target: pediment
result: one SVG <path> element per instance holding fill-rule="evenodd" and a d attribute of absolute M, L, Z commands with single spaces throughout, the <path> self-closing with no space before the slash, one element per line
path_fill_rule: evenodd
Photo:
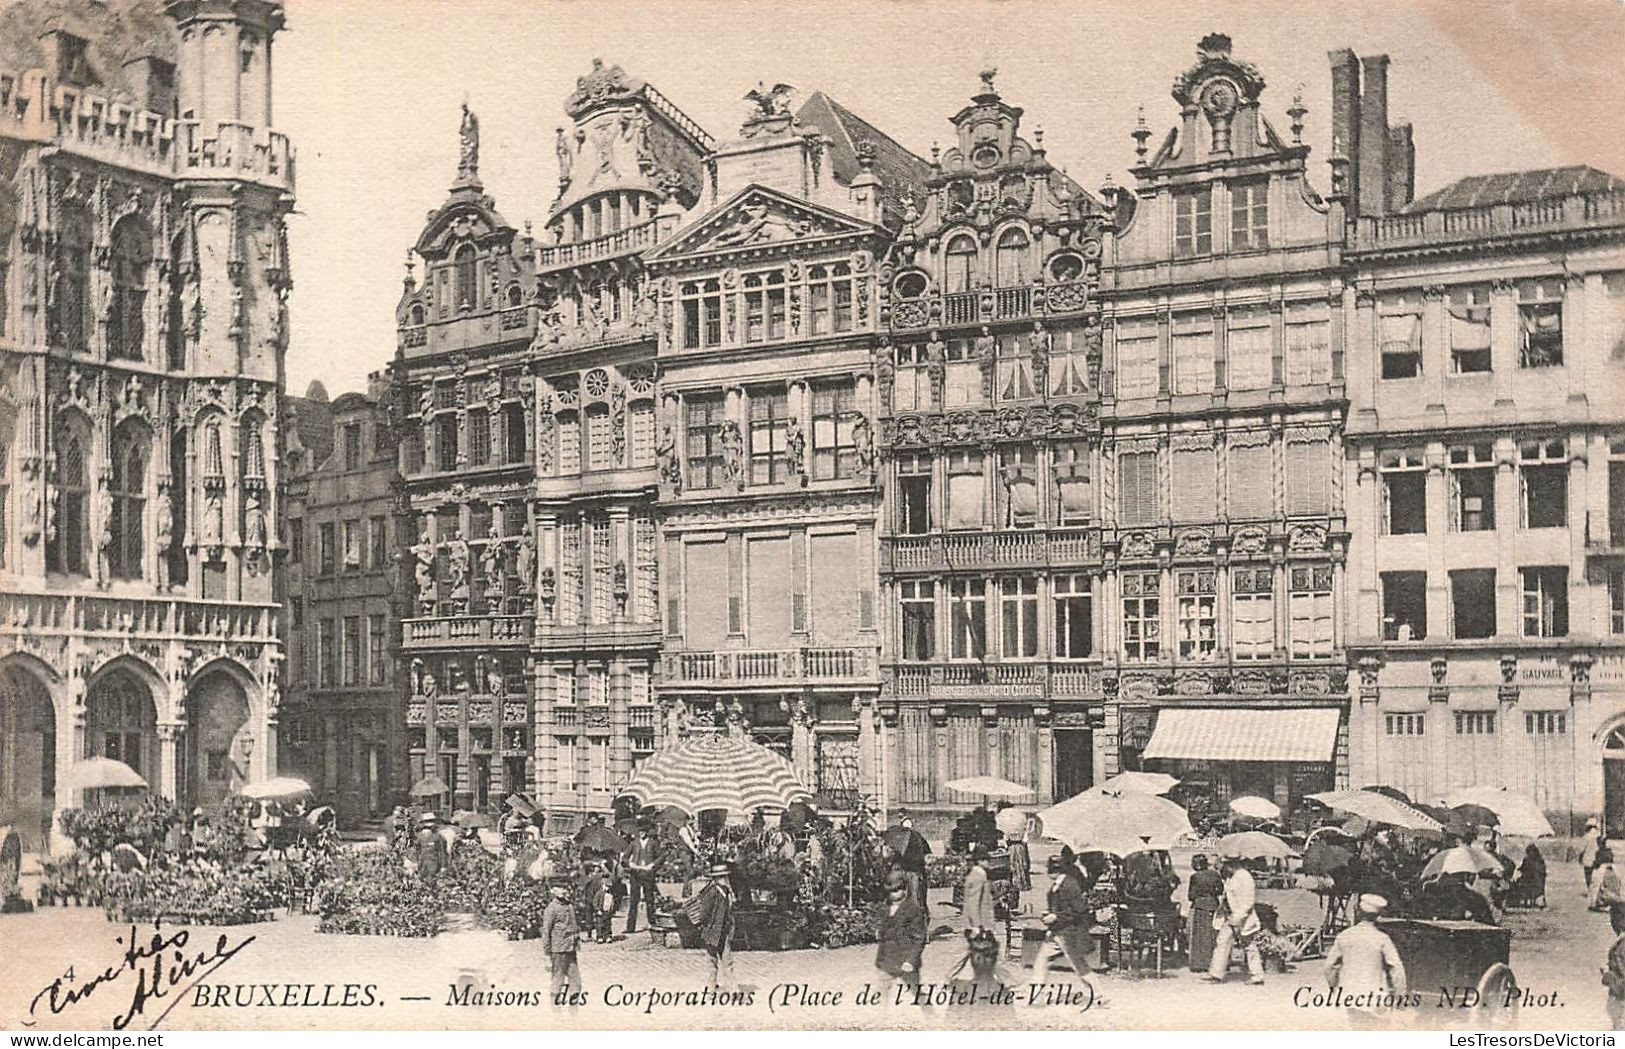
<path fill-rule="evenodd" d="M 826 208 L 793 198 L 767 188 L 753 185 L 745 188 L 733 198 L 694 223 L 670 242 L 649 254 L 652 260 L 802 242 L 854 234 L 874 234 L 879 227 Z"/>
<path fill-rule="evenodd" d="M 511 239 L 516 231 L 496 212 L 492 198 L 470 195 L 458 194 L 431 215 L 415 246 L 415 251 L 425 258 L 434 259 L 445 255 L 453 243 L 470 240 L 482 243 L 493 238 Z"/>

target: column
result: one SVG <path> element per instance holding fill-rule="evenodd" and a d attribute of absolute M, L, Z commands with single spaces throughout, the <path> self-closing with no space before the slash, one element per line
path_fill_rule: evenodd
<path fill-rule="evenodd" d="M 1356 638 L 1375 638 L 1380 636 L 1380 605 L 1377 586 L 1376 545 L 1380 529 L 1380 479 L 1377 471 L 1375 449 L 1368 445 L 1359 447 L 1356 461 L 1352 468 L 1356 474 L 1356 494 L 1350 505 L 1352 511 L 1348 524 L 1352 537 L 1353 567 L 1355 598 L 1351 604 L 1352 628 L 1349 633 Z"/>
<path fill-rule="evenodd" d="M 1515 387 L 1519 377 L 1519 320 L 1514 283 L 1507 280 L 1496 280 L 1491 285 L 1491 348 L 1497 407 L 1510 409 L 1515 401 Z"/>
<path fill-rule="evenodd" d="M 335 792 L 340 788 L 338 755 L 339 735 L 339 724 L 336 716 L 328 715 L 322 719 L 322 784 L 327 791 Z"/>
<path fill-rule="evenodd" d="M 164 722 L 155 726 L 159 744 L 159 782 L 157 786 L 157 794 L 177 801 L 180 797 L 178 779 L 178 748 L 184 733 L 184 723 Z"/>
<path fill-rule="evenodd" d="M 631 771 L 630 734 L 630 688 L 627 661 L 618 655 L 610 661 L 607 671 L 610 726 L 610 746 L 609 765 L 611 784 L 623 782 Z"/>
<path fill-rule="evenodd" d="M 809 696 L 798 696 L 788 700 L 786 704 L 789 709 L 791 729 L 791 761 L 804 783 L 816 791 L 817 787 L 815 771 L 813 726 L 816 721 L 816 700 Z"/>
<path fill-rule="evenodd" d="M 1496 631 L 1498 635 L 1518 636 L 1521 632 L 1521 582 L 1516 561 L 1517 535 L 1521 518 L 1520 496 L 1516 462 L 1517 452 L 1516 442 L 1510 437 L 1497 438 L 1494 446 L 1495 478 L 1494 482 L 1496 563 Z"/>
<path fill-rule="evenodd" d="M 1426 444 L 1423 455 L 1426 463 L 1425 492 L 1427 521 L 1426 610 L 1426 629 L 1428 639 L 1442 639 L 1452 636 L 1448 619 L 1448 579 L 1445 568 L 1445 546 L 1452 534 L 1448 527 L 1450 512 L 1448 487 L 1445 472 L 1446 450 L 1441 442 L 1434 441 Z"/>
<path fill-rule="evenodd" d="M 534 733 L 532 742 L 533 756 L 533 787 L 536 799 L 544 809 L 551 807 L 555 800 L 553 796 L 556 785 L 555 757 L 553 743 L 555 689 L 552 665 L 539 662 L 534 665 Z"/>
<path fill-rule="evenodd" d="M 1431 410 L 1442 410 L 1444 402 L 1444 383 L 1450 369 L 1443 286 L 1431 285 L 1423 289 L 1422 336 L 1422 381 L 1425 394 L 1424 404 Z"/>
<path fill-rule="evenodd" d="M 1035 706 L 1033 711 L 1037 738 L 1035 769 L 1037 800 L 1040 805 L 1053 802 L 1054 787 L 1054 735 L 1051 723 L 1051 708 L 1047 706 Z"/>

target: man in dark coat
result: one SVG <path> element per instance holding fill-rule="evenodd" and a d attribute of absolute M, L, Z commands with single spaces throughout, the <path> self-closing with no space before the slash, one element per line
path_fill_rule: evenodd
<path fill-rule="evenodd" d="M 1046 935 L 1035 962 L 1032 983 L 1041 985 L 1046 982 L 1050 966 L 1056 958 L 1064 955 L 1077 975 L 1083 978 L 1095 971 L 1089 957 L 1089 930 L 1094 918 L 1088 907 L 1081 874 L 1060 856 L 1051 856 L 1046 869 L 1053 879 L 1047 894 L 1047 908 L 1042 920 L 1046 928 Z"/>
<path fill-rule="evenodd" d="M 655 925 L 656 887 L 655 872 L 660 860 L 661 850 L 652 826 L 646 822 L 640 822 L 635 839 L 628 845 L 625 858 L 630 884 L 630 895 L 625 932 L 631 934 L 637 932 L 637 911 L 641 900 L 645 908 L 649 925 Z"/>
<path fill-rule="evenodd" d="M 542 946 L 550 961 L 552 998 L 555 1004 L 572 1004 L 570 994 L 581 990 L 581 977 L 578 958 L 580 939 L 580 928 L 575 910 L 571 904 L 569 887 L 555 884 L 550 890 L 552 897 L 544 910 L 540 934 Z"/>
<path fill-rule="evenodd" d="M 420 817 L 415 850 L 418 875 L 421 881 L 432 882 L 448 864 L 448 851 L 445 839 L 438 831 L 438 817 L 433 813 L 425 812 Z"/>
<path fill-rule="evenodd" d="M 726 863 L 715 863 L 709 870 L 709 883 L 688 904 L 690 917 L 699 932 L 700 940 L 707 953 L 711 969 L 710 986 L 731 990 L 734 985 L 731 945 L 735 922 L 734 917 L 735 898 L 730 883 L 731 867 Z"/>
<path fill-rule="evenodd" d="M 890 979 L 911 988 L 919 986 L 921 961 L 927 937 L 927 919 L 910 890 L 909 882 L 902 872 L 894 870 L 888 877 L 886 884 L 888 899 L 887 908 L 878 925 L 878 945 L 875 964 Z"/>

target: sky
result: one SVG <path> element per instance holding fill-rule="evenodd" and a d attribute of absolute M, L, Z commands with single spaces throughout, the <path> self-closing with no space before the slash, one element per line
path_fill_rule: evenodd
<path fill-rule="evenodd" d="M 1625 175 L 1625 79 L 1618 76 L 1625 45 L 1625 0 L 1375 0 L 1341 3 L 1288 0 L 943 0 L 939 2 L 711 0 L 665 3 L 601 0 L 285 0 L 288 26 L 275 44 L 274 122 L 297 148 L 298 202 L 289 223 L 294 282 L 287 388 L 298 394 L 318 378 L 331 396 L 365 388 L 368 374 L 385 367 L 396 347 L 394 317 L 407 251 L 455 177 L 460 105 L 466 101 L 481 119 L 481 181 L 511 226 L 541 228 L 557 187 L 554 128 L 566 123 L 562 102 L 597 57 L 651 83 L 720 141 L 732 138 L 749 108 L 742 95 L 759 81 L 825 92 L 920 155 L 953 137 L 948 120 L 978 88 L 977 72 L 991 64 L 1001 96 L 1025 110 L 1024 133 L 1042 126 L 1049 160 L 1092 189 L 1110 173 L 1119 185 L 1132 185 L 1133 126 L 1142 105 L 1156 145 L 1179 117 L 1169 92 L 1174 77 L 1194 63 L 1196 42 L 1212 31 L 1232 36 L 1235 58 L 1255 64 L 1266 78 L 1263 111 L 1284 137 L 1293 94 L 1302 88 L 1312 179 L 1326 191 L 1329 120 L 1329 50 L 1389 54 L 1389 120 L 1415 124 L 1418 197 L 1463 175 L 1582 163 Z"/>

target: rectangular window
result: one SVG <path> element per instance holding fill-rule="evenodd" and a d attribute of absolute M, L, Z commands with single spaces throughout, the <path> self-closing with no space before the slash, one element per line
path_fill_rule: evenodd
<path fill-rule="evenodd" d="M 1609 631 L 1615 635 L 1625 634 L 1625 568 L 1615 567 L 1608 574 L 1607 586 L 1609 607 Z"/>
<path fill-rule="evenodd" d="M 1317 659 L 1330 657 L 1333 653 L 1335 639 L 1334 634 L 1332 580 L 1332 566 L 1328 564 L 1294 565 L 1289 570 L 1289 610 L 1290 654 L 1292 659 Z"/>
<path fill-rule="evenodd" d="M 527 449 L 526 412 L 523 404 L 508 404 L 503 409 L 503 446 L 504 462 L 511 464 L 525 461 Z"/>
<path fill-rule="evenodd" d="M 816 386 L 813 390 L 813 476 L 815 480 L 844 479 L 854 477 L 857 472 L 856 426 L 861 417 L 856 407 L 856 395 L 853 386 L 849 384 Z"/>
<path fill-rule="evenodd" d="M 336 526 L 332 523 L 321 523 L 318 529 L 318 561 L 319 573 L 324 576 L 331 575 L 336 571 L 337 559 Z"/>
<path fill-rule="evenodd" d="M 701 282 L 687 282 L 682 285 L 681 292 L 684 324 L 683 333 L 683 348 L 715 347 L 722 343 L 722 299 L 720 281 L 715 278 Z"/>
<path fill-rule="evenodd" d="M 1568 568 L 1561 566 L 1521 568 L 1523 635 L 1529 637 L 1562 637 L 1568 634 Z"/>
<path fill-rule="evenodd" d="M 554 699 L 555 705 L 563 707 L 575 707 L 577 700 L 577 678 L 573 672 L 564 668 L 556 668 L 554 678 Z"/>
<path fill-rule="evenodd" d="M 484 409 L 473 409 L 468 412 L 469 434 L 469 461 L 471 466 L 485 466 L 491 461 L 491 435 L 489 413 Z"/>
<path fill-rule="evenodd" d="M 297 596 L 290 599 L 290 603 L 291 629 L 298 630 L 303 627 L 304 613 L 304 602 L 302 598 Z"/>
<path fill-rule="evenodd" d="M 359 616 L 348 616 L 343 618 L 342 627 L 343 661 L 343 685 L 348 686 L 358 686 L 361 682 L 363 661 L 362 646 L 361 620 Z"/>
<path fill-rule="evenodd" d="M 1217 646 L 1217 622 L 1215 573 L 1210 570 L 1198 571 L 1181 571 L 1176 574 L 1177 651 L 1180 660 L 1205 661 L 1213 659 Z"/>
<path fill-rule="evenodd" d="M 1213 218 L 1211 187 L 1203 187 L 1195 190 L 1180 191 L 1175 194 L 1175 255 L 1182 257 L 1212 254 Z"/>
<path fill-rule="evenodd" d="M 629 460 L 631 467 L 645 467 L 653 465 L 656 460 L 656 419 L 654 405 L 651 401 L 637 401 L 628 407 Z"/>
<path fill-rule="evenodd" d="M 969 338 L 951 340 L 945 346 L 945 361 L 943 401 L 945 407 L 959 407 L 982 404 L 984 400 L 982 366 L 976 355 L 973 340 Z"/>
<path fill-rule="evenodd" d="M 304 519 L 300 518 L 290 518 L 288 522 L 289 528 L 289 541 L 288 560 L 290 564 L 298 564 L 302 563 L 304 540 Z"/>
<path fill-rule="evenodd" d="M 927 661 L 934 658 L 935 624 L 934 605 L 934 584 L 928 580 L 900 581 L 899 589 L 902 659 L 906 661 Z"/>
<path fill-rule="evenodd" d="M 1227 515 L 1233 521 L 1261 520 L 1275 516 L 1273 453 L 1268 433 L 1256 431 L 1231 433 L 1227 450 L 1228 472 Z"/>
<path fill-rule="evenodd" d="M 1084 524 L 1091 520 L 1093 513 L 1093 492 L 1091 482 L 1091 454 L 1089 446 L 1083 442 L 1058 442 L 1053 449 L 1053 464 L 1057 510 L 1056 522 L 1063 526 Z"/>
<path fill-rule="evenodd" d="M 1273 336 L 1269 311 L 1262 309 L 1233 310 L 1229 313 L 1226 346 L 1226 387 L 1235 390 L 1267 389 L 1273 382 Z"/>
<path fill-rule="evenodd" d="M 984 526 L 985 483 L 983 473 L 983 459 L 980 450 L 950 452 L 947 460 L 948 484 L 948 511 L 947 528 L 952 529 L 980 529 Z"/>
<path fill-rule="evenodd" d="M 337 684 L 338 672 L 338 645 L 337 622 L 331 618 L 323 618 L 318 622 L 317 646 L 318 684 L 324 688 L 333 687 Z"/>
<path fill-rule="evenodd" d="M 358 571 L 364 563 L 365 555 L 363 548 L 364 536 L 360 519 L 352 519 L 344 522 L 342 527 L 343 547 L 343 560 L 346 571 Z"/>
<path fill-rule="evenodd" d="M 1175 317 L 1171 335 L 1171 353 L 1173 365 L 1173 392 L 1177 394 L 1193 394 L 1211 392 L 1214 387 L 1214 336 L 1211 313 Z"/>
<path fill-rule="evenodd" d="M 980 660 L 986 657 L 986 598 L 984 582 L 979 579 L 952 579 L 947 581 L 950 617 L 950 657 L 959 660 Z"/>
<path fill-rule="evenodd" d="M 1568 519 L 1567 485 L 1569 472 L 1566 440 L 1560 438 L 1544 441 L 1521 442 L 1519 448 L 1519 467 L 1522 509 L 1522 527 L 1529 529 L 1565 527 Z"/>
<path fill-rule="evenodd" d="M 458 418 L 453 415 L 442 415 L 436 418 L 436 439 L 438 468 L 443 471 L 451 471 L 457 469 L 459 431 Z"/>
<path fill-rule="evenodd" d="M 1384 715 L 1385 727 L 1385 736 L 1425 736 L 1426 715 L 1421 713 L 1403 713 Z"/>
<path fill-rule="evenodd" d="M 1520 366 L 1526 368 L 1555 367 L 1564 364 L 1563 323 L 1563 285 L 1560 280 L 1520 281 L 1518 291 Z"/>
<path fill-rule="evenodd" d="M 567 792 L 575 792 L 578 788 L 577 741 L 575 736 L 555 736 L 555 766 L 557 790 Z"/>
<path fill-rule="evenodd" d="M 1153 451 L 1122 452 L 1118 456 L 1118 525 L 1134 525 L 1155 523 L 1159 516 L 1157 452 Z"/>
<path fill-rule="evenodd" d="M 721 437 L 725 421 L 723 415 L 723 400 L 719 397 L 686 397 L 686 459 L 685 484 L 690 489 L 708 489 L 721 487 L 724 477 L 724 461 Z"/>
<path fill-rule="evenodd" d="M 787 438 L 788 430 L 787 394 L 782 391 L 754 390 L 749 393 L 749 446 L 751 483 L 758 485 L 778 484 L 788 479 Z"/>
<path fill-rule="evenodd" d="M 1398 571 L 1380 573 L 1381 589 L 1383 636 L 1385 640 L 1396 641 L 1423 640 L 1427 635 L 1427 606 L 1426 573 L 1419 571 Z"/>
<path fill-rule="evenodd" d="M 1382 481 L 1383 533 L 1388 535 L 1421 534 L 1427 532 L 1425 465 L 1421 452 L 1412 450 L 1399 450 L 1381 453 L 1380 470 Z"/>
<path fill-rule="evenodd" d="M 785 336 L 786 297 L 783 271 L 775 270 L 770 272 L 746 275 L 743 282 L 743 293 L 745 322 L 744 339 L 749 343 L 781 339 Z"/>
<path fill-rule="evenodd" d="M 1459 639 L 1480 639 L 1493 637 L 1496 632 L 1495 569 L 1466 569 L 1450 571 L 1453 636 Z"/>
<path fill-rule="evenodd" d="M 1000 335 L 997 339 L 995 386 L 999 400 L 1004 401 L 1032 398 L 1036 393 L 1032 371 L 1032 358 L 1026 351 L 1021 334 Z"/>
<path fill-rule="evenodd" d="M 1120 321 L 1117 331 L 1115 346 L 1117 364 L 1116 377 L 1117 396 L 1121 399 L 1155 397 L 1159 389 L 1158 330 L 1155 320 Z"/>
<path fill-rule="evenodd" d="M 916 342 L 897 345 L 895 351 L 895 367 L 891 405 L 894 412 L 909 412 L 927 410 L 931 407 L 930 372 L 925 344 Z"/>
<path fill-rule="evenodd" d="M 362 428 L 360 423 L 350 423 L 343 426 L 343 450 L 344 470 L 349 471 L 356 471 L 361 467 Z"/>
<path fill-rule="evenodd" d="M 1176 448 L 1171 454 L 1172 519 L 1178 522 L 1211 522 L 1217 517 L 1217 470 L 1214 449 L 1210 448 Z"/>
<path fill-rule="evenodd" d="M 1487 443 L 1450 448 L 1449 453 L 1449 475 L 1451 507 L 1451 528 L 1461 532 L 1494 530 L 1495 524 L 1495 465 L 1492 446 Z"/>
<path fill-rule="evenodd" d="M 1268 196 L 1269 184 L 1266 179 L 1233 184 L 1229 187 L 1231 196 L 1231 250 L 1263 249 L 1269 247 Z"/>
<path fill-rule="evenodd" d="M 1480 711 L 1459 711 L 1454 713 L 1454 726 L 1456 735 L 1495 735 L 1496 716 L 1494 712 Z"/>
<path fill-rule="evenodd" d="M 1563 712 L 1527 712 L 1525 716 L 1526 734 L 1542 736 L 1567 735 L 1567 715 Z"/>
<path fill-rule="evenodd" d="M 1005 526 L 1023 528 L 1035 526 L 1038 522 L 1037 473 L 1034 448 L 1030 445 L 1022 444 L 1006 446 L 997 453 L 999 458 L 999 476 L 1003 500 L 1002 520 Z"/>
<path fill-rule="evenodd" d="M 1038 610 L 1037 581 L 1033 578 L 1006 578 L 999 581 L 1001 633 L 1000 656 L 1005 659 L 1035 658 L 1038 654 Z"/>
<path fill-rule="evenodd" d="M 1160 575 L 1156 573 L 1126 573 L 1121 577 L 1122 597 L 1122 630 L 1124 659 L 1131 661 L 1155 660 L 1160 654 L 1161 615 L 1160 608 Z"/>
<path fill-rule="evenodd" d="M 590 789 L 597 791 L 608 791 L 610 784 L 610 741 L 606 738 L 592 740 L 590 747 Z"/>
<path fill-rule="evenodd" d="M 372 516 L 369 523 L 369 535 L 370 569 L 379 570 L 387 568 L 389 557 L 387 526 L 387 518 L 383 516 Z"/>
<path fill-rule="evenodd" d="M 1449 290 L 1447 306 L 1448 337 L 1452 372 L 1458 374 L 1486 373 L 1492 370 L 1490 293 L 1488 286 L 1457 286 Z"/>
<path fill-rule="evenodd" d="M 565 411 L 558 414 L 556 422 L 557 426 L 558 456 L 558 473 L 565 476 L 580 474 L 582 465 L 582 441 L 580 416 L 574 411 Z"/>
<path fill-rule="evenodd" d="M 388 650 L 386 636 L 386 617 L 382 614 L 373 614 L 368 617 L 368 645 L 369 665 L 368 680 L 370 685 L 379 686 L 387 683 Z"/>
<path fill-rule="evenodd" d="M 619 466 L 614 437 L 614 429 L 608 407 L 600 403 L 587 408 L 585 415 L 587 435 L 587 470 L 613 470 Z"/>
<path fill-rule="evenodd" d="M 1267 566 L 1245 566 L 1232 569 L 1232 628 L 1231 647 L 1234 658 L 1239 661 L 1265 660 L 1272 657 L 1274 648 L 1273 569 Z"/>
<path fill-rule="evenodd" d="M 896 458 L 897 482 L 897 529 L 899 535 L 922 535 L 931 531 L 932 459 L 926 455 L 900 454 Z"/>
<path fill-rule="evenodd" d="M 1381 378 L 1385 380 L 1414 378 L 1422 373 L 1422 348 L 1421 344 L 1422 318 L 1419 312 L 1385 313 L 1378 318 L 1381 361 Z"/>
<path fill-rule="evenodd" d="M 1328 512 L 1331 472 L 1330 441 L 1326 438 L 1303 440 L 1289 440 L 1285 447 L 1286 483 L 1285 488 L 1287 511 L 1289 515 L 1320 515 Z"/>
<path fill-rule="evenodd" d="M 1331 327 L 1328 310 L 1325 306 L 1305 305 L 1287 306 L 1284 317 L 1285 382 L 1289 385 L 1322 384 L 1331 382 L 1333 378 Z"/>
<path fill-rule="evenodd" d="M 1054 641 L 1054 656 L 1059 659 L 1087 659 L 1092 653 L 1092 589 L 1090 577 L 1080 574 L 1064 574 L 1055 576 L 1052 581 Z"/>

